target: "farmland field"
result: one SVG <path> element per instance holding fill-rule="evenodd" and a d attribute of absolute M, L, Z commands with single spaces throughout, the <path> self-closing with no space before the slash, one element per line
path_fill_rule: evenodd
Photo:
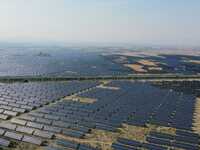
<path fill-rule="evenodd" d="M 183 50 L 179 52 L 174 53 L 173 50 L 166 50 L 162 53 L 159 53 L 158 50 L 151 50 L 142 49 L 138 52 L 135 48 L 121 51 L 120 48 L 107 48 L 97 47 L 85 48 L 63 47 L 21 47 L 23 46 L 15 47 L 0 47 L 0 76 L 72 76 L 76 77 L 89 76 L 112 76 L 123 75 L 138 74 L 142 73 L 147 74 L 163 74 L 170 73 L 193 74 L 198 74 L 200 71 L 200 61 L 199 52 L 196 50 L 186 51 L 188 50 Z"/>

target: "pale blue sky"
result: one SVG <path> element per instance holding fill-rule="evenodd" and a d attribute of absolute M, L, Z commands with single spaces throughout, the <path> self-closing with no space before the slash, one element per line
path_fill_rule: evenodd
<path fill-rule="evenodd" d="M 149 44 L 192 45 L 200 45 L 200 0 L 0 0 L 0 41 L 49 41 L 72 42 L 102 42 L 144 44 Z"/>

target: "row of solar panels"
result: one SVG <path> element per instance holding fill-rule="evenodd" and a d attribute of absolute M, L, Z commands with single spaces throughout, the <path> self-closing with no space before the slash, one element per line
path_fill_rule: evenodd
<path fill-rule="evenodd" d="M 194 107 L 196 100 L 195 96 L 191 94 L 190 95 L 175 91 L 168 88 L 164 89 L 160 89 L 159 87 L 152 86 L 151 83 L 134 82 L 126 81 L 114 81 L 108 84 L 108 86 L 120 87 L 119 90 L 114 90 L 99 88 L 93 90 L 79 95 L 81 96 L 93 98 L 98 100 L 94 104 L 89 106 L 90 109 L 97 111 L 94 115 L 101 116 L 102 120 L 116 120 L 119 122 L 130 123 L 128 124 L 144 126 L 148 123 L 174 127 L 177 128 L 188 129 L 192 129 L 192 122 L 194 110 Z M 184 115 L 184 117 L 180 116 Z M 99 120 L 99 118 L 95 120 Z"/>
<path fill-rule="evenodd" d="M 198 150 L 200 149 L 199 142 L 200 137 L 199 135 L 194 133 L 181 130 L 177 130 L 175 135 L 165 133 L 157 132 L 151 132 L 148 134 L 144 142 L 139 141 L 122 138 L 118 138 L 116 142 L 112 144 L 113 149 L 116 150 L 138 150 L 142 149 L 155 150 L 163 150 L 174 149 L 193 150 Z"/>

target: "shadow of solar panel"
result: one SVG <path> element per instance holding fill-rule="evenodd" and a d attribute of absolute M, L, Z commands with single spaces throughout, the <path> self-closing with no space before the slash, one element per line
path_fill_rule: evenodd
<path fill-rule="evenodd" d="M 141 147 L 142 145 L 142 143 L 138 141 L 126 139 L 124 138 L 118 138 L 117 141 L 122 144 L 131 146 L 136 147 Z"/>
<path fill-rule="evenodd" d="M 87 121 L 81 121 L 77 123 L 79 124 L 79 125 L 90 128 L 95 128 L 95 123 Z"/>
<path fill-rule="evenodd" d="M 172 120 L 168 117 L 162 116 L 157 117 L 159 116 L 155 117 L 149 120 L 149 123 L 158 125 L 162 126 L 166 126 L 167 127 L 171 126 L 171 124 Z"/>
<path fill-rule="evenodd" d="M 152 137 L 149 137 L 149 135 L 146 139 L 147 142 L 154 144 L 162 145 L 171 146 L 171 141 L 169 140 L 164 139 L 160 139 Z"/>
<path fill-rule="evenodd" d="M 70 125 L 70 128 L 74 130 L 80 131 L 84 133 L 89 133 L 91 130 L 92 129 L 84 126 L 80 126 L 77 124 L 73 124 L 75 125 Z"/>
<path fill-rule="evenodd" d="M 105 130 L 113 132 L 117 131 L 116 130 L 116 128 L 105 124 L 96 123 L 96 126 L 94 126 L 98 129 Z"/>
<path fill-rule="evenodd" d="M 114 121 L 110 120 L 112 119 L 104 120 L 106 119 L 102 119 L 98 117 L 99 118 L 95 118 L 92 120 L 95 120 L 97 126 L 98 125 L 102 125 L 103 124 L 104 125 L 113 127 L 118 128 L 122 127 L 121 122 L 122 121 L 116 121 L 118 122 Z"/>
<path fill-rule="evenodd" d="M 144 127 L 146 126 L 146 121 L 145 120 L 141 121 L 142 120 L 130 120 L 125 122 L 128 123 L 130 125 L 132 125 Z"/>
<path fill-rule="evenodd" d="M 191 119 L 192 118 L 188 119 L 188 121 L 184 120 L 180 120 L 180 119 L 175 121 L 171 123 L 171 127 L 178 128 L 184 130 L 191 130 L 192 126 L 192 121 L 190 121 Z M 178 117 L 183 117 L 181 115 Z"/>
<path fill-rule="evenodd" d="M 91 147 L 87 145 L 80 144 L 78 148 L 78 150 L 99 150 L 101 149 Z"/>
<path fill-rule="evenodd" d="M 55 126 L 65 128 L 69 128 L 70 127 L 70 123 L 69 122 L 57 121 L 53 121 L 52 125 Z"/>
<path fill-rule="evenodd" d="M 62 146 L 66 148 L 78 149 L 79 146 L 80 145 L 74 142 L 69 141 L 61 139 L 57 139 L 59 140 L 56 140 L 56 144 Z"/>
<path fill-rule="evenodd" d="M 176 132 L 176 136 L 177 135 L 188 137 L 192 137 L 193 138 L 194 137 L 200 139 L 200 135 L 196 133 L 191 132 L 193 131 L 188 131 L 178 130 L 177 128 Z"/>
<path fill-rule="evenodd" d="M 46 146 L 45 148 L 44 146 L 44 150 L 66 150 L 66 148 L 57 147 L 53 146 Z"/>
<path fill-rule="evenodd" d="M 175 136 L 173 135 L 168 134 L 164 133 L 155 132 L 151 132 L 150 131 L 149 136 L 155 137 L 160 139 L 164 139 L 173 140 L 175 139 Z"/>
<path fill-rule="evenodd" d="M 199 144 L 199 138 L 195 137 L 183 136 L 175 136 L 175 140 L 178 141 L 186 143 L 197 144 Z"/>
<path fill-rule="evenodd" d="M 78 138 L 82 138 L 86 135 L 84 133 L 80 131 L 72 130 L 68 129 L 70 130 L 63 130 L 63 132 L 62 132 L 64 135 Z"/>
<path fill-rule="evenodd" d="M 174 141 L 176 142 L 172 142 L 172 146 L 178 148 L 189 150 L 199 150 L 200 148 L 198 145 L 187 144 L 182 142 L 180 142 Z"/>
<path fill-rule="evenodd" d="M 113 149 L 116 150 L 140 150 L 138 148 L 134 147 L 129 147 L 131 146 L 124 145 L 120 143 L 113 143 L 112 146 Z"/>
<path fill-rule="evenodd" d="M 168 148 L 166 147 L 153 144 L 147 143 L 143 143 L 142 145 L 142 149 L 143 148 L 150 150 L 168 150 Z"/>

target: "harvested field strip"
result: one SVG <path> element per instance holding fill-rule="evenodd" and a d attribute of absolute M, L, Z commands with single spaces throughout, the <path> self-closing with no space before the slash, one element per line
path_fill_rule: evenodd
<path fill-rule="evenodd" d="M 157 63 L 149 60 L 141 60 L 139 61 L 138 62 L 138 63 L 146 66 L 152 66 L 156 67 L 157 65 Z"/>
<path fill-rule="evenodd" d="M 128 67 L 130 68 L 136 72 L 143 73 L 147 72 L 145 69 L 144 70 L 142 65 L 134 64 L 126 64 L 123 66 Z"/>

